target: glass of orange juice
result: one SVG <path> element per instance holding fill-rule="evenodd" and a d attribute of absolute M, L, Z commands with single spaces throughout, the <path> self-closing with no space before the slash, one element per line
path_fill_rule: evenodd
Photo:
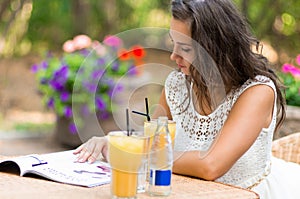
<path fill-rule="evenodd" d="M 112 198 L 117 199 L 132 199 L 136 198 L 137 193 L 138 177 L 139 168 L 142 166 L 142 162 L 146 155 L 149 151 L 149 141 L 150 137 L 144 135 L 144 133 L 133 132 L 133 135 L 127 136 L 127 131 L 112 131 L 107 135 L 108 141 L 108 160 L 111 167 L 112 174 L 111 175 L 111 188 Z"/>

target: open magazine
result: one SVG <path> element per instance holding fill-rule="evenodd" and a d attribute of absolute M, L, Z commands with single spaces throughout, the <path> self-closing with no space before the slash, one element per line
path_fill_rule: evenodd
<path fill-rule="evenodd" d="M 0 172 L 11 172 L 11 170 L 16 170 L 20 176 L 32 175 L 37 175 L 54 181 L 68 184 L 88 187 L 92 187 L 105 184 L 110 183 L 110 168 L 108 163 L 99 160 L 91 164 L 87 163 L 81 163 L 75 162 L 76 158 L 76 155 L 74 155 L 72 150 L 68 151 L 65 151 L 39 155 L 34 154 L 12 158 L 0 161 Z"/>

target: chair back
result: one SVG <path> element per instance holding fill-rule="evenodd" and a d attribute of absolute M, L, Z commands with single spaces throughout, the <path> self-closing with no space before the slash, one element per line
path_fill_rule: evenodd
<path fill-rule="evenodd" d="M 294 162 L 300 164 L 300 132 L 296 132 L 273 141 L 272 148 L 272 153 L 275 157 L 283 159 L 290 162 Z"/>

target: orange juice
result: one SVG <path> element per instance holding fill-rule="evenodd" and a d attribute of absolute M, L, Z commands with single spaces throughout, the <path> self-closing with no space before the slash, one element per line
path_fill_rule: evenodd
<path fill-rule="evenodd" d="M 137 177 L 139 168 L 142 162 L 142 158 L 147 151 L 149 139 L 149 137 L 143 136 L 139 136 L 133 135 L 127 137 L 126 132 L 118 131 L 108 133 L 108 158 L 112 169 L 111 186 L 111 191 L 114 198 L 135 198 L 137 193 Z"/>

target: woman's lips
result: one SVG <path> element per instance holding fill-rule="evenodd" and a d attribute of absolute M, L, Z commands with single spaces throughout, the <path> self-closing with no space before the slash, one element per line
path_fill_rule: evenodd
<path fill-rule="evenodd" d="M 187 68 L 183 65 L 178 64 L 178 67 L 181 68 Z"/>

